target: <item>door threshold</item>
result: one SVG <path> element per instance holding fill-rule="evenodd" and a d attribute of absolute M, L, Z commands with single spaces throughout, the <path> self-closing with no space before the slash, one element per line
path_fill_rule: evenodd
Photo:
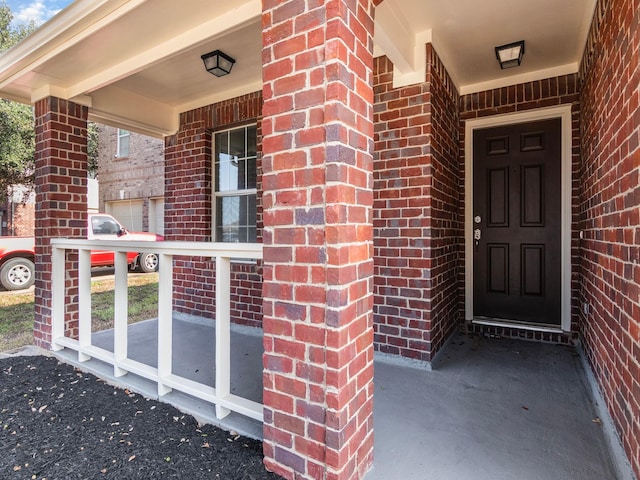
<path fill-rule="evenodd" d="M 479 317 L 475 317 L 471 320 L 471 324 L 475 324 L 488 326 L 512 328 L 539 332 L 554 333 L 566 333 L 561 327 L 551 326 L 543 324 L 527 323 L 522 323 L 510 320 L 505 320 L 493 318 Z"/>

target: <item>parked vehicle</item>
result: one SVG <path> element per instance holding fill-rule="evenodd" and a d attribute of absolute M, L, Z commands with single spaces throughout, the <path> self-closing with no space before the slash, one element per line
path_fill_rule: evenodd
<path fill-rule="evenodd" d="M 34 251 L 35 237 L 0 237 L 0 283 L 6 290 L 17 290 L 29 288 L 35 281 Z M 88 240 L 155 241 L 160 241 L 164 239 L 161 235 L 144 232 L 129 232 L 113 216 L 103 213 L 89 213 L 88 218 Z M 144 253 L 128 252 L 127 259 L 130 269 L 146 273 L 157 271 L 158 267 L 158 255 L 151 253 Z M 114 262 L 114 253 L 110 251 L 98 250 L 91 250 L 91 267 L 113 266 Z"/>

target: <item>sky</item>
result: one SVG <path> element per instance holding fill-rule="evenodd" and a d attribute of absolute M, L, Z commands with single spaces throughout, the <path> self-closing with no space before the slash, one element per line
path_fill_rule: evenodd
<path fill-rule="evenodd" d="M 27 23 L 32 20 L 38 25 L 42 24 L 72 2 L 72 0 L 3 0 L 10 8 L 14 17 L 14 23 Z"/>

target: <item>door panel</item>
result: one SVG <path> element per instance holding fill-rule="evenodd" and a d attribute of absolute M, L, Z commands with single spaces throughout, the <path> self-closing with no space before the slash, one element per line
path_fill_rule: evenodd
<path fill-rule="evenodd" d="M 487 276 L 488 280 L 488 292 L 496 294 L 508 294 L 509 276 L 509 244 L 488 244 L 487 249 L 489 257 L 488 262 L 488 267 L 489 271 Z"/>
<path fill-rule="evenodd" d="M 544 170 L 543 165 L 532 165 L 530 166 L 523 166 L 521 170 L 521 204 L 522 208 L 521 215 L 521 226 L 539 227 L 544 226 Z"/>
<path fill-rule="evenodd" d="M 544 271 L 545 245 L 533 245 L 527 244 L 521 246 L 521 259 L 522 263 L 521 270 L 521 275 L 522 295 L 529 296 L 544 296 Z"/>
<path fill-rule="evenodd" d="M 487 208 L 489 213 L 487 222 L 489 227 L 508 227 L 509 223 L 509 173 L 508 168 L 500 168 L 498 169 L 489 169 L 487 177 L 488 179 L 488 206 Z"/>
<path fill-rule="evenodd" d="M 561 246 L 561 123 L 560 119 L 548 120 L 476 130 L 474 136 L 473 190 L 474 230 L 474 316 L 478 317 L 539 324 L 560 325 Z"/>

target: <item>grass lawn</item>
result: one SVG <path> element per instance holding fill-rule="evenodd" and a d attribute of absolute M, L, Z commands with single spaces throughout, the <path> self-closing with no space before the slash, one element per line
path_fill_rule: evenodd
<path fill-rule="evenodd" d="M 12 350 L 31 344 L 33 340 L 34 302 L 34 292 L 0 292 L 0 352 Z M 128 280 L 129 290 L 128 294 L 129 300 L 128 310 L 130 323 L 157 317 L 158 283 L 158 273 L 153 274 L 130 274 Z M 92 278 L 92 331 L 98 331 L 113 327 L 113 321 L 114 281 L 112 277 L 108 278 Z"/>

